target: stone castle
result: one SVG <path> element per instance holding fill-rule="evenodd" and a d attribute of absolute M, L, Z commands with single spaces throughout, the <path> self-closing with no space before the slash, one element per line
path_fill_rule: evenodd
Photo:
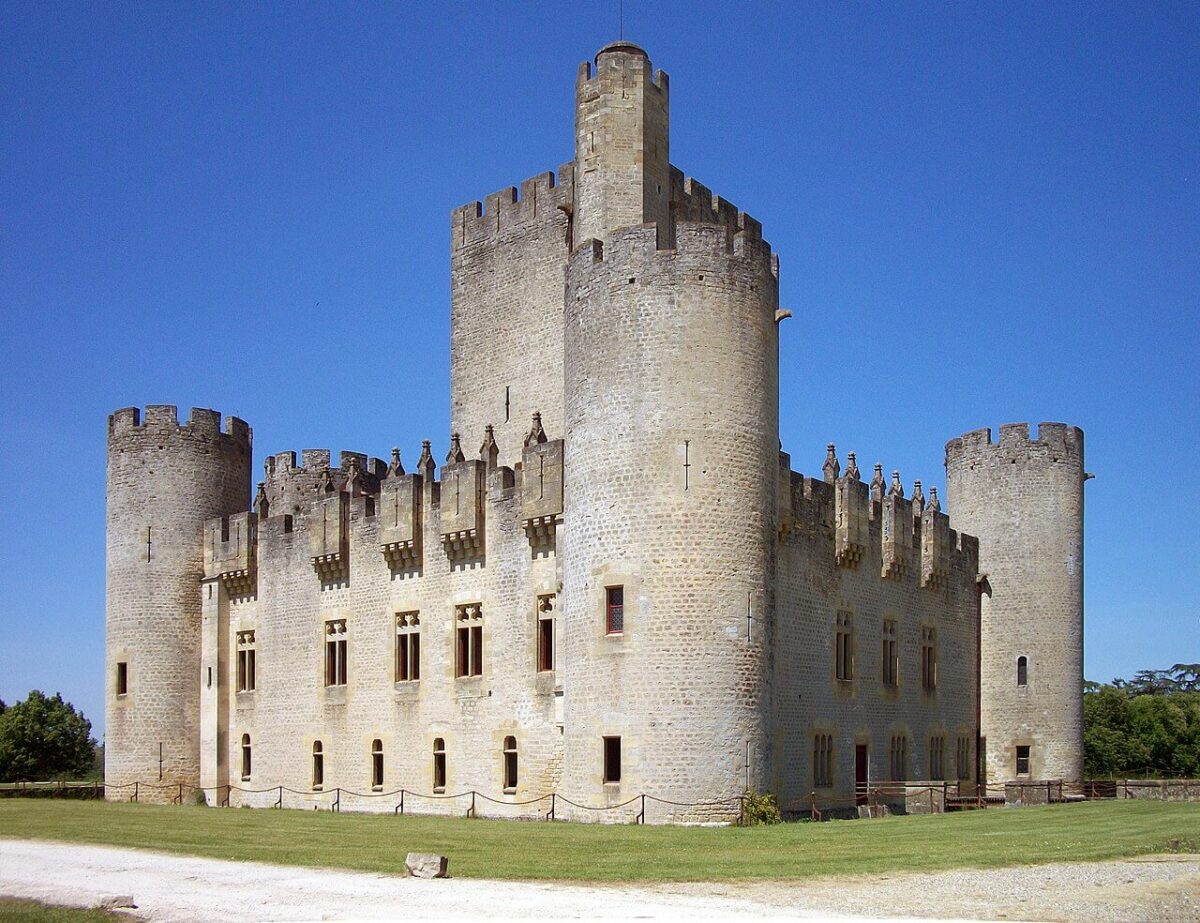
<path fill-rule="evenodd" d="M 875 465 L 865 480 L 853 452 L 843 462 L 830 444 L 819 477 L 796 473 L 778 441 L 780 265 L 755 220 L 674 167 L 669 160 L 669 82 L 638 46 L 622 42 L 605 47 L 577 72 L 575 160 L 451 213 L 452 437 L 439 474 L 429 441 L 413 464 L 317 449 L 270 455 L 253 500 L 251 428 L 241 420 L 198 409 L 182 424 L 171 406 L 119 410 L 108 418 L 106 776 L 111 798 L 130 797 L 119 785 L 140 781 L 143 801 L 202 786 L 210 803 L 274 804 L 285 788 L 305 802 L 391 810 L 401 788 L 412 810 L 461 812 L 460 791 L 483 793 L 479 814 L 545 814 L 544 794 L 557 793 L 556 817 L 619 819 L 642 792 L 663 800 L 653 821 L 730 820 L 746 789 L 776 792 L 784 806 L 851 806 L 878 782 L 1081 777 L 1083 432 L 1058 423 L 974 431 L 946 445 L 948 519 L 936 495 Z"/>

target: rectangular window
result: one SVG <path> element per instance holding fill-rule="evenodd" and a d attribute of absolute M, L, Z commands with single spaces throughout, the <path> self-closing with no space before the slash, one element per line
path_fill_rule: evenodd
<path fill-rule="evenodd" d="M 603 783 L 620 783 L 622 774 L 621 745 L 621 737 L 607 737 L 603 738 Z"/>
<path fill-rule="evenodd" d="M 895 620 L 885 620 L 883 624 L 881 657 L 882 671 L 882 681 L 885 686 L 896 687 L 899 683 L 899 660 L 897 638 L 897 626 Z"/>
<path fill-rule="evenodd" d="M 502 753 L 503 761 L 503 791 L 510 794 L 516 792 L 518 785 L 518 753 L 515 736 L 506 736 L 504 740 Z"/>
<path fill-rule="evenodd" d="M 128 691 L 128 666 L 127 662 L 118 662 L 116 665 L 116 695 L 121 696 L 127 695 Z"/>
<path fill-rule="evenodd" d="M 624 620 L 624 587 L 620 586 L 606 587 L 606 634 L 623 634 Z"/>
<path fill-rule="evenodd" d="M 457 639 L 456 676 L 461 677 L 482 676 L 483 656 L 482 616 L 480 603 L 456 606 L 456 635 Z"/>
<path fill-rule="evenodd" d="M 237 646 L 237 692 L 252 692 L 256 687 L 256 664 L 255 631 L 239 631 L 236 636 Z"/>
<path fill-rule="evenodd" d="M 323 745 L 321 741 L 317 741 L 313 743 L 312 762 L 312 787 L 314 791 L 319 791 L 323 789 L 324 779 L 324 758 Z"/>
<path fill-rule="evenodd" d="M 816 734 L 814 738 L 813 761 L 813 788 L 831 787 L 832 783 L 832 734 Z"/>
<path fill-rule="evenodd" d="M 445 791 L 447 775 L 446 750 L 443 738 L 435 738 L 433 752 L 433 789 L 435 793 L 441 793 Z"/>
<path fill-rule="evenodd" d="M 382 791 L 384 779 L 384 759 L 383 748 L 381 739 L 374 739 L 372 743 L 371 762 L 371 783 L 373 791 Z"/>
<path fill-rule="evenodd" d="M 420 680 L 420 625 L 418 612 L 407 612 L 396 614 L 396 649 L 395 682 L 408 682 Z"/>
<path fill-rule="evenodd" d="M 936 629 L 931 627 L 921 627 L 921 649 L 920 656 L 922 688 L 928 692 L 936 691 L 937 682 Z"/>
<path fill-rule="evenodd" d="M 538 596 L 537 666 L 538 672 L 546 672 L 553 671 L 555 666 L 555 622 L 556 594 Z"/>
<path fill-rule="evenodd" d="M 344 686 L 347 682 L 347 644 L 346 623 L 345 619 L 326 621 L 325 626 L 326 643 L 325 648 L 325 686 Z"/>
<path fill-rule="evenodd" d="M 890 781 L 905 781 L 907 776 L 907 738 L 903 735 L 896 735 L 891 738 L 890 757 Z"/>
<path fill-rule="evenodd" d="M 957 776 L 960 780 L 971 778 L 970 755 L 970 741 L 968 737 L 959 735 L 957 745 Z"/>
<path fill-rule="evenodd" d="M 935 736 L 930 739 L 929 746 L 929 760 L 930 780 L 943 780 L 945 776 L 945 738 L 941 736 Z"/>
<path fill-rule="evenodd" d="M 853 678 L 852 616 L 850 612 L 838 611 L 836 619 L 837 627 L 835 641 L 835 675 L 838 680 L 850 682 Z"/>
<path fill-rule="evenodd" d="M 1016 748 L 1016 774 L 1019 776 L 1028 776 L 1030 773 L 1030 755 L 1031 747 L 1028 745 L 1018 745 Z"/>

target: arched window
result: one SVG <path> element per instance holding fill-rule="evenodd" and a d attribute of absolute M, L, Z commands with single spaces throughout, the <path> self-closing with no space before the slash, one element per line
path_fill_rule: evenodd
<path fill-rule="evenodd" d="M 503 761 L 503 789 L 505 793 L 511 793 L 516 791 L 518 784 L 518 754 L 515 736 L 505 736 L 502 753 Z"/>
<path fill-rule="evenodd" d="M 439 737 L 434 739 L 433 750 L 433 788 L 435 793 L 444 792 L 446 785 L 446 756 L 444 739 Z"/>
<path fill-rule="evenodd" d="M 249 734 L 243 734 L 241 740 L 241 777 L 243 781 L 248 781 L 251 777 L 252 767 L 251 744 L 251 739 Z"/>
<path fill-rule="evenodd" d="M 314 791 L 318 791 L 322 790 L 324 782 L 324 759 L 323 746 L 322 742 L 318 740 L 313 743 L 312 754 L 312 787 Z"/>
<path fill-rule="evenodd" d="M 1028 666 L 1027 657 L 1023 655 L 1017 658 L 1017 686 L 1022 687 L 1027 686 L 1028 676 Z"/>
<path fill-rule="evenodd" d="M 371 762 L 371 782 L 373 791 L 382 791 L 383 787 L 384 771 L 384 764 L 383 747 L 381 739 L 374 739 L 372 743 Z"/>

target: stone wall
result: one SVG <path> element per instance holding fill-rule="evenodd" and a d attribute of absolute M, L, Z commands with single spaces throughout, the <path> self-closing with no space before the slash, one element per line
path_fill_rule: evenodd
<path fill-rule="evenodd" d="M 558 595 L 557 557 L 552 544 L 533 548 L 523 525 L 520 471 L 463 460 L 446 465 L 438 482 L 429 466 L 418 473 L 420 553 L 399 565 L 385 554 L 387 477 L 378 496 L 348 497 L 348 536 L 337 552 L 346 558 L 314 567 L 314 550 L 325 551 L 315 534 L 326 495 L 315 491 L 290 517 L 272 516 L 259 524 L 256 592 L 230 605 L 219 636 L 229 652 L 240 632 L 255 632 L 257 688 L 240 694 L 233 687 L 233 666 L 222 671 L 222 694 L 229 732 L 210 735 L 221 749 L 213 779 L 236 787 L 230 803 L 273 804 L 276 793 L 251 794 L 235 790 L 283 786 L 303 792 L 312 803 L 329 803 L 337 787 L 371 795 L 373 740 L 381 740 L 384 757 L 383 791 L 433 792 L 433 740 L 445 741 L 447 794 L 476 789 L 510 804 L 550 791 L 558 782 L 561 742 L 558 674 L 537 672 L 537 610 L 539 596 Z M 487 491 L 478 508 L 479 544 L 464 546 L 447 541 L 447 471 L 453 476 L 464 466 L 482 471 Z M 455 652 L 458 607 L 479 606 L 483 629 L 483 675 L 457 678 Z M 396 671 L 397 614 L 418 614 L 421 652 L 419 681 L 399 681 Z M 326 686 L 325 665 L 326 624 L 345 620 L 348 658 L 347 684 Z M 516 737 L 519 765 L 517 790 L 502 795 L 502 745 L 505 736 Z M 343 808 L 392 810 L 396 798 L 375 802 L 343 795 Z M 323 744 L 324 778 L 320 793 L 313 790 L 313 743 Z M 433 800 L 419 806 L 410 799 L 410 807 L 428 812 L 465 810 L 461 802 Z M 250 736 L 253 769 L 249 779 L 241 779 L 242 735 Z M 514 807 L 506 812 L 515 815 L 537 810 Z M 209 650 L 205 658 L 222 659 L 221 650 Z M 507 808 L 493 806 L 490 812 L 505 815 Z"/>
<path fill-rule="evenodd" d="M 460 433 L 468 447 L 479 445 L 486 425 L 493 425 L 501 451 L 500 464 L 513 465 L 520 457 L 520 447 L 532 413 L 540 410 L 546 427 L 557 434 L 562 429 L 562 306 L 564 269 L 568 253 L 574 168 L 569 162 L 557 174 L 545 173 L 522 182 L 520 192 L 510 187 L 454 211 L 451 224 L 451 431 Z"/>
<path fill-rule="evenodd" d="M 900 511 L 910 538 L 896 549 L 884 541 L 883 499 L 874 499 L 856 475 L 827 482 L 791 472 L 783 523 L 779 564 L 778 623 L 773 661 L 776 693 L 775 734 L 778 749 L 771 786 L 786 807 L 807 806 L 813 796 L 822 810 L 854 804 L 857 745 L 867 746 L 869 785 L 895 780 L 891 768 L 892 737 L 906 739 L 904 779 L 937 779 L 929 758 L 931 737 L 944 740 L 941 777 L 954 782 L 963 774 L 974 779 L 977 602 L 976 577 L 978 550 L 973 538 L 945 531 L 946 577 L 934 581 L 923 563 L 935 553 L 922 539 L 944 515 L 931 509 L 913 518 L 913 502 L 902 497 L 885 499 Z M 899 657 L 898 683 L 883 682 L 883 620 L 895 622 Z M 836 677 L 837 614 L 847 615 L 852 654 L 849 680 Z M 814 769 L 814 741 L 817 734 L 832 736 L 831 785 L 818 785 Z M 936 686 L 924 689 L 920 665 L 922 628 L 934 629 Z M 959 739 L 967 740 L 966 765 L 959 767 Z M 839 522 L 854 541 L 838 540 Z"/>

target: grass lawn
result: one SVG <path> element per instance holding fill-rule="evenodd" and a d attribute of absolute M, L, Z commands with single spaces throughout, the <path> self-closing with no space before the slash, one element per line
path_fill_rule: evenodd
<path fill-rule="evenodd" d="M 1200 804 L 1127 800 L 878 819 L 741 828 L 651 827 L 448 818 L 360 815 L 291 810 L 229 809 L 10 798 L 0 801 L 0 837 L 18 837 L 144 848 L 206 857 L 398 873 L 409 850 L 449 855 L 452 874 L 458 877 L 611 881 L 667 881 L 801 878 L 821 875 L 1013 865 L 1115 858 L 1159 852 L 1200 852 Z"/>
<path fill-rule="evenodd" d="M 127 920 L 130 918 L 105 911 L 60 907 L 12 898 L 0 897 L 0 919 L 10 923 L 111 923 L 118 920 Z"/>

